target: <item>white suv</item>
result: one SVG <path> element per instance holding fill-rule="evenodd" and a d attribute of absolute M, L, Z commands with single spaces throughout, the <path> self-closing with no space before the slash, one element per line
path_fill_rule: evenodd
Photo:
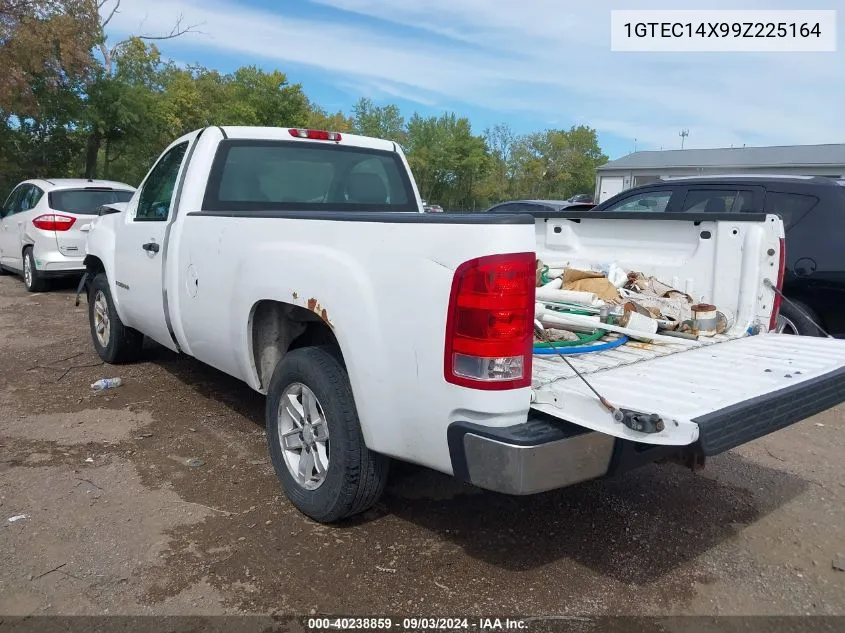
<path fill-rule="evenodd" d="M 99 180 L 63 179 L 34 179 L 25 181 L 15 187 L 0 210 L 0 275 L 6 270 L 23 275 L 27 291 L 36 292 L 45 291 L 48 278 L 83 274 L 84 270 L 85 243 L 91 220 L 103 205 L 129 201 L 135 189 L 126 183 Z"/>

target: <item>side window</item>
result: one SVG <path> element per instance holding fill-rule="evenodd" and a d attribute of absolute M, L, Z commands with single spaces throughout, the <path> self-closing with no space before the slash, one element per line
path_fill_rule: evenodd
<path fill-rule="evenodd" d="M 615 204 L 602 211 L 610 212 L 665 212 L 673 192 L 670 190 L 653 190 L 631 196 L 619 201 Z"/>
<path fill-rule="evenodd" d="M 686 195 L 681 211 L 691 213 L 714 213 L 747 212 L 752 210 L 753 193 L 750 191 L 703 189 L 696 190 L 691 188 Z"/>
<path fill-rule="evenodd" d="M 33 208 L 32 201 L 32 193 L 33 187 L 30 185 L 24 185 L 24 189 L 19 199 L 15 213 L 19 213 L 27 211 Z"/>
<path fill-rule="evenodd" d="M 20 203 L 22 196 L 26 193 L 27 185 L 20 185 L 15 189 L 14 189 L 7 199 L 3 208 L 3 217 L 9 216 L 17 213 L 20 207 Z"/>
<path fill-rule="evenodd" d="M 168 218 L 179 169 L 188 147 L 188 142 L 184 142 L 170 149 L 153 168 L 142 187 L 135 217 L 135 221 L 163 221 Z"/>
<path fill-rule="evenodd" d="M 21 212 L 33 209 L 37 205 L 44 193 L 41 189 L 33 185 L 29 185 L 27 191 L 22 195 L 19 211 Z"/>
<path fill-rule="evenodd" d="M 775 192 L 769 191 L 766 196 L 766 212 L 779 215 L 783 221 L 785 229 L 788 229 L 802 219 L 820 200 L 814 196 L 788 193 Z"/>

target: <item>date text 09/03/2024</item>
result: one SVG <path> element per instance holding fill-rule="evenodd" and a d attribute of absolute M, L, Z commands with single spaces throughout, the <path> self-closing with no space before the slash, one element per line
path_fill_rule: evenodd
<path fill-rule="evenodd" d="M 470 630 L 483 631 L 506 630 L 527 630 L 527 622 L 522 619 L 490 617 L 470 618 L 407 617 L 399 619 L 371 617 L 356 617 L 354 618 L 308 618 L 306 623 L 309 630 L 382 630 L 399 629 L 412 631 L 421 630 Z"/>

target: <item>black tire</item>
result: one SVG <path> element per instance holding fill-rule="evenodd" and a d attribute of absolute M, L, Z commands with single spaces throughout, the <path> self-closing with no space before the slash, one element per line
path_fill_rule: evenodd
<path fill-rule="evenodd" d="M 115 309 L 107 278 L 104 272 L 96 275 L 89 286 L 88 305 L 89 324 L 93 344 L 98 354 L 102 360 L 110 364 L 121 364 L 136 361 L 140 355 L 143 343 L 143 334 L 123 324 Z M 110 330 L 106 346 L 101 343 L 96 333 L 95 316 L 95 303 L 98 293 L 102 293 L 107 305 L 108 318 Z"/>
<path fill-rule="evenodd" d="M 804 303 L 793 299 L 791 304 L 785 301 L 782 302 L 780 309 L 780 316 L 786 320 L 786 326 L 783 331 L 784 333 L 795 334 L 805 336 L 811 336 L 824 337 L 825 335 L 815 324 L 824 327 L 819 316 L 814 310 Z"/>
<path fill-rule="evenodd" d="M 330 523 L 363 512 L 376 503 L 383 493 L 389 469 L 389 458 L 371 451 L 365 445 L 351 388 L 346 371 L 334 356 L 322 347 L 306 347 L 289 351 L 277 365 L 270 382 L 266 404 L 266 425 L 270 456 L 277 475 L 289 500 L 304 514 L 321 523 Z M 301 383 L 312 391 L 322 407 L 329 434 L 329 462 L 323 482 L 316 489 L 308 490 L 296 480 L 287 467 L 281 445 L 278 423 L 279 404 L 286 389 L 294 383 Z"/>
<path fill-rule="evenodd" d="M 23 251 L 24 263 L 24 283 L 27 291 L 35 293 L 44 292 L 47 288 L 47 281 L 40 274 L 35 265 L 32 247 L 28 247 Z M 30 275 L 27 277 L 26 270 L 27 264 L 30 268 Z"/>

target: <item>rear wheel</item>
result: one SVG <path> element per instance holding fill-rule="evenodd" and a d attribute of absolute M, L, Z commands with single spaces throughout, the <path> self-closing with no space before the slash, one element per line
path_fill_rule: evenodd
<path fill-rule="evenodd" d="M 322 347 L 307 347 L 289 351 L 278 364 L 269 385 L 266 407 L 266 426 L 270 454 L 277 475 L 289 500 L 303 513 L 319 522 L 328 523 L 362 512 L 371 507 L 381 497 L 387 478 L 389 459 L 371 451 L 365 446 L 351 389 L 346 371 L 334 356 Z"/>
<path fill-rule="evenodd" d="M 89 322 L 93 345 L 103 361 L 112 364 L 120 364 L 134 361 L 139 357 L 143 343 L 143 334 L 123 324 L 115 309 L 106 275 L 101 273 L 96 275 L 89 287 L 88 304 Z"/>
<path fill-rule="evenodd" d="M 24 250 L 23 257 L 23 278 L 26 289 L 30 292 L 44 292 L 47 288 L 47 282 L 40 274 L 36 267 L 32 248 L 29 247 Z"/>
<path fill-rule="evenodd" d="M 786 334 L 808 336 L 825 336 L 815 323 L 821 324 L 820 318 L 815 311 L 803 302 L 792 300 L 792 305 L 786 302 L 781 305 L 776 327 L 776 332 Z"/>

